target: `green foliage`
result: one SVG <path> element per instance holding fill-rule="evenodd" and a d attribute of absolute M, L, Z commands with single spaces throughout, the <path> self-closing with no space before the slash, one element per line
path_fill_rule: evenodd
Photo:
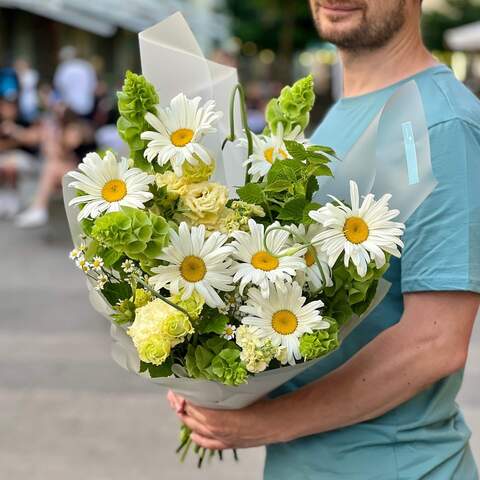
<path fill-rule="evenodd" d="M 116 313 L 111 315 L 115 323 L 120 325 L 133 322 L 135 317 L 135 303 L 128 299 L 126 299 L 121 301 L 116 304 L 113 304 L 113 308 Z M 121 285 L 119 284 L 112 284 L 115 285 Z"/>
<path fill-rule="evenodd" d="M 310 334 L 304 334 L 300 339 L 300 352 L 303 358 L 308 361 L 325 355 L 338 348 L 339 344 L 338 335 L 339 330 L 337 322 L 332 318 L 324 317 L 324 319 L 330 322 L 330 328 L 323 330 L 319 330 Z"/>
<path fill-rule="evenodd" d="M 195 378 L 200 378 L 215 381 L 231 386 L 239 385 L 246 382 L 248 373 L 245 366 L 240 359 L 240 349 L 235 343 L 217 336 L 214 336 L 206 339 L 202 339 L 198 345 L 189 344 L 185 361 L 186 368 L 190 377 Z"/>
<path fill-rule="evenodd" d="M 108 213 L 96 219 L 91 230 L 91 237 L 103 248 L 115 251 L 119 256 L 124 254 L 131 258 L 149 265 L 162 251 L 168 240 L 169 225 L 164 218 L 149 212 L 128 207 L 124 207 L 121 211 Z"/>
<path fill-rule="evenodd" d="M 160 101 L 153 85 L 148 82 L 143 76 L 127 71 L 123 87 L 121 91 L 117 93 L 118 101 L 118 107 L 120 116 L 117 122 L 117 127 L 120 137 L 129 145 L 130 151 L 130 156 L 134 161 L 135 166 L 147 170 L 151 170 L 151 165 L 143 158 L 143 152 L 146 146 L 146 142 L 140 138 L 142 132 L 151 128 L 144 118 L 146 112 L 156 113 L 156 106 Z"/>
<path fill-rule="evenodd" d="M 107 282 L 102 290 L 103 295 L 111 305 L 115 305 L 119 302 L 130 298 L 132 294 L 132 290 L 130 285 L 126 282 Z"/>
<path fill-rule="evenodd" d="M 374 262 L 370 262 L 366 275 L 363 277 L 359 276 L 352 262 L 346 268 L 343 263 L 343 258 L 340 258 L 332 269 L 332 275 L 333 285 L 324 289 L 322 300 L 323 299 L 325 303 L 325 312 L 329 317 L 333 317 L 341 325 L 350 320 L 353 314 L 360 315 L 365 312 L 370 305 L 376 292 L 378 281 L 384 274 L 389 266 L 387 255 L 387 263 L 380 269 L 376 268 Z"/>
<path fill-rule="evenodd" d="M 446 30 L 477 21 L 480 19 L 480 4 L 471 0 L 445 0 L 446 7 L 441 10 L 433 10 L 423 13 L 422 18 L 422 32 L 425 43 L 428 49 L 433 50 L 442 50 L 445 48 L 444 39 L 444 34 Z"/>
<path fill-rule="evenodd" d="M 283 124 L 284 131 L 284 135 L 287 135 L 295 129 L 300 128 L 300 132 L 303 132 L 309 123 L 310 113 L 315 101 L 315 96 L 313 86 L 313 77 L 310 75 L 297 81 L 291 86 L 284 86 L 279 97 L 271 99 L 266 108 L 265 114 L 267 123 L 267 127 L 270 132 L 277 133 L 279 123 Z"/>
<path fill-rule="evenodd" d="M 142 373 L 148 371 L 151 378 L 166 377 L 172 375 L 172 369 L 173 361 L 170 357 L 165 360 L 165 362 L 158 366 L 148 363 L 141 361 L 140 364 L 140 368 L 139 372 Z"/>
<path fill-rule="evenodd" d="M 203 314 L 200 322 L 196 328 L 197 332 L 201 334 L 214 333 L 219 335 L 224 334 L 225 328 L 229 321 L 229 319 L 226 315 L 218 313 L 218 310 L 205 306 L 203 309 Z"/>
<path fill-rule="evenodd" d="M 266 176 L 263 183 L 250 183 L 237 189 L 237 193 L 242 201 L 254 203 L 263 207 L 266 212 L 270 212 L 270 217 L 266 221 L 278 220 L 282 223 L 287 224 L 292 222 L 308 224 L 313 223 L 308 214 L 312 209 L 317 209 L 321 206 L 311 200 L 318 187 L 317 176 L 333 176 L 328 164 L 334 153 L 330 148 L 316 145 L 306 147 L 300 143 L 293 141 L 285 141 L 286 147 L 292 158 L 275 161 Z"/>

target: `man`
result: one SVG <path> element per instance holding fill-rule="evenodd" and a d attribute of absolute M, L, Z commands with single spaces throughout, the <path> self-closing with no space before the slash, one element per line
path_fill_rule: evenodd
<path fill-rule="evenodd" d="M 472 328 L 479 304 L 480 280 L 480 211 L 477 191 L 480 184 L 480 103 L 445 67 L 438 64 L 422 44 L 420 29 L 421 0 L 310 0 L 313 16 L 322 37 L 338 45 L 344 68 L 344 96 L 331 110 L 312 138 L 311 142 L 332 145 L 341 157 L 348 151 L 398 86 L 407 80 L 415 80 L 421 93 L 429 129 L 433 171 L 439 184 L 407 222 L 402 259 L 393 261 L 387 276 L 393 287 L 380 305 L 330 358 L 291 381 L 275 399 L 262 401 L 242 410 L 226 412 L 199 408 L 170 393 L 169 399 L 182 421 L 193 430 L 193 440 L 201 446 L 218 449 L 267 445 L 265 479 L 432 480 L 476 480 L 478 475 L 469 445 L 470 432 L 454 400 L 461 383 Z"/>

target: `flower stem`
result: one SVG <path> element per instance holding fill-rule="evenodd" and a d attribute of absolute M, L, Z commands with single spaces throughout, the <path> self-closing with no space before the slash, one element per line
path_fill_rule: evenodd
<path fill-rule="evenodd" d="M 235 104 L 236 94 L 239 94 L 240 109 L 242 125 L 247 139 L 247 157 L 249 158 L 253 152 L 253 139 L 251 131 L 248 125 L 248 117 L 247 112 L 245 92 L 241 84 L 239 83 L 234 88 L 231 93 L 229 111 L 229 118 L 230 134 L 224 141 L 222 145 L 222 151 L 227 142 L 232 142 L 236 139 L 235 130 Z M 250 182 L 251 178 L 247 166 L 245 174 L 245 184 Z"/>

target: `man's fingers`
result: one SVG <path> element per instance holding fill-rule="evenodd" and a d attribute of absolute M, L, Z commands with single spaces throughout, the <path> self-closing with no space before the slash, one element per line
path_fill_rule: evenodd
<path fill-rule="evenodd" d="M 176 394 L 171 390 L 168 391 L 167 397 L 172 409 L 176 410 L 177 413 L 184 413 L 185 409 L 185 406 L 186 402 L 184 398 Z"/>
<path fill-rule="evenodd" d="M 193 442 L 201 447 L 208 449 L 217 450 L 224 450 L 230 448 L 226 444 L 221 441 L 202 436 L 201 434 L 196 433 L 192 433 L 191 438 Z"/>
<path fill-rule="evenodd" d="M 211 432 L 201 423 L 197 420 L 185 414 L 179 413 L 178 415 L 180 419 L 192 432 L 197 433 L 204 437 L 209 438 L 213 438 Z"/>

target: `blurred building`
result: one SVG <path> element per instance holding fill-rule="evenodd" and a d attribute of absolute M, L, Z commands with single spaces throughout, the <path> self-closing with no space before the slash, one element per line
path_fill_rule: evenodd
<path fill-rule="evenodd" d="M 57 55 L 63 45 L 74 45 L 82 56 L 94 60 L 99 69 L 103 69 L 110 81 L 120 77 L 126 68 L 139 69 L 137 33 L 163 19 L 176 11 L 181 11 L 189 23 L 204 51 L 208 52 L 230 37 L 228 17 L 220 13 L 224 0 L 107 0 L 95 1 L 73 0 L 0 0 L 0 62 L 4 65 L 19 57 L 28 59 L 40 72 L 43 77 L 51 77 L 58 60 Z"/>

